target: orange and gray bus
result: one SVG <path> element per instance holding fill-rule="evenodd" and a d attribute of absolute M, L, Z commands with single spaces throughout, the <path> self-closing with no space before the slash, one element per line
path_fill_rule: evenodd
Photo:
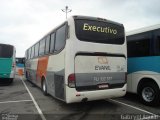
<path fill-rule="evenodd" d="M 44 94 L 49 94 L 56 98 L 66 102 L 67 103 L 86 101 L 96 100 L 109 98 L 120 97 L 125 95 L 126 91 L 126 83 L 127 61 L 126 41 L 125 36 L 124 27 L 122 24 L 108 20 L 100 18 L 83 16 L 72 16 L 59 26 L 54 29 L 43 37 L 37 42 L 32 46 L 26 50 L 26 62 L 25 64 L 26 78 L 33 83 L 42 88 Z"/>

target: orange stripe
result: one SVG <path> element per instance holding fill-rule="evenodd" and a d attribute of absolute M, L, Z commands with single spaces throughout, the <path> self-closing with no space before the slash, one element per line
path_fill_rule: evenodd
<path fill-rule="evenodd" d="M 48 63 L 48 56 L 44 57 L 42 57 L 38 59 L 38 64 L 37 69 L 36 78 L 37 80 L 41 80 L 42 76 L 46 76 L 47 67 Z"/>

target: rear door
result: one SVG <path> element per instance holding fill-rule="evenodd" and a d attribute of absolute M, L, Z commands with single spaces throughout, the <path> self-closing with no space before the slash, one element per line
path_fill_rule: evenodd
<path fill-rule="evenodd" d="M 125 82 L 126 65 L 126 61 L 125 57 L 121 56 L 114 56 L 108 55 L 103 56 L 93 55 L 77 55 L 75 58 L 75 67 L 76 85 L 76 89 L 79 91 L 97 90 L 100 89 L 110 89 L 123 87 L 126 81 Z"/>

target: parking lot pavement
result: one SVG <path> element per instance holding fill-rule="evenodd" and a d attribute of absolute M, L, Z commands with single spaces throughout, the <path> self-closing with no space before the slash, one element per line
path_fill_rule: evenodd
<path fill-rule="evenodd" d="M 52 118 L 59 120 L 83 120 L 103 120 L 110 119 L 114 120 L 121 119 L 128 119 L 127 116 L 128 115 L 137 118 L 145 118 L 152 115 L 155 115 L 153 111 L 153 113 L 142 108 L 144 107 L 140 106 L 140 108 L 134 106 L 134 104 L 130 106 L 126 106 L 129 104 L 124 100 L 128 98 L 121 98 L 121 102 L 125 101 L 124 102 L 124 104 L 119 103 L 109 99 L 110 100 L 103 100 L 95 101 L 84 103 L 79 103 L 67 104 L 56 99 L 50 96 L 44 96 L 40 88 L 38 88 L 29 82 L 25 81 L 26 84 L 34 97 L 40 108 L 42 112 L 47 120 L 54 119 Z M 126 103 L 127 105 L 123 105 Z M 116 100 L 117 102 L 117 99 L 113 99 Z"/>
<path fill-rule="evenodd" d="M 130 120 L 149 117 L 154 114 L 151 113 L 157 114 L 159 108 L 146 109 L 146 106 L 143 105 L 139 103 L 134 103 L 134 101 L 130 100 L 130 97 L 126 97 L 115 99 L 102 100 L 83 103 L 77 103 L 67 104 L 52 97 L 48 95 L 49 96 L 44 96 L 41 90 L 37 87 L 31 83 L 25 80 L 24 81 L 24 85 L 21 79 L 17 78 L 12 85 L 8 86 L 0 86 L 0 111 L 5 117 L 5 114 L 12 114 L 17 115 L 18 113 L 20 119 L 25 118 L 25 119 L 32 118 L 28 120 L 40 120 L 38 119 L 46 120 L 112 120 L 123 119 L 127 120 L 130 119 Z M 28 88 L 29 92 L 27 91 L 26 87 Z M 42 112 L 40 116 L 40 111 Z M 156 118 L 156 120 L 160 119 Z M 129 105 L 131 106 L 126 106 Z M 146 112 L 148 111 L 149 113 Z"/>
<path fill-rule="evenodd" d="M 12 101 L 27 100 L 31 100 L 29 95 L 25 88 L 24 87 L 20 79 L 18 78 L 16 78 L 13 83 L 14 84 L 8 85 L 1 85 L 0 88 L 0 102 L 5 101 Z"/>
<path fill-rule="evenodd" d="M 142 108 L 142 109 L 150 112 L 156 114 L 160 116 L 160 105 L 154 106 L 147 106 L 142 104 L 139 99 L 138 95 L 130 93 L 127 93 L 124 97 L 113 99 L 116 100 L 120 102 L 127 103 L 125 104 L 131 105 L 135 107 Z"/>
<path fill-rule="evenodd" d="M 21 80 L 17 77 L 16 78 L 13 83 L 14 84 L 6 85 L 1 84 L 0 87 L 0 120 L 13 120 L 28 119 L 33 120 L 38 118 L 41 119 L 40 115 L 38 114 L 37 110 L 34 105 L 33 102 L 30 97 Z"/>

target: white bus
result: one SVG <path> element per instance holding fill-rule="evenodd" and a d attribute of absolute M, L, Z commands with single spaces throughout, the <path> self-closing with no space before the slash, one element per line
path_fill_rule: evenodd
<path fill-rule="evenodd" d="M 128 59 L 128 65 L 127 90 L 129 92 L 135 93 L 139 95 L 142 102 L 147 105 L 157 105 L 160 101 L 160 24 L 136 30 L 128 32 L 127 35 L 127 39 Z"/>
<path fill-rule="evenodd" d="M 57 27 L 47 34 L 39 41 L 29 48 L 26 52 L 26 78 L 38 86 L 42 88 L 44 94 L 49 94 L 67 103 L 96 100 L 101 99 L 109 98 L 118 97 L 124 96 L 126 92 L 126 83 L 127 61 L 126 57 L 127 52 L 125 34 L 123 25 L 121 24 L 104 19 L 92 17 L 80 16 L 73 16 L 68 19 L 64 23 Z"/>

